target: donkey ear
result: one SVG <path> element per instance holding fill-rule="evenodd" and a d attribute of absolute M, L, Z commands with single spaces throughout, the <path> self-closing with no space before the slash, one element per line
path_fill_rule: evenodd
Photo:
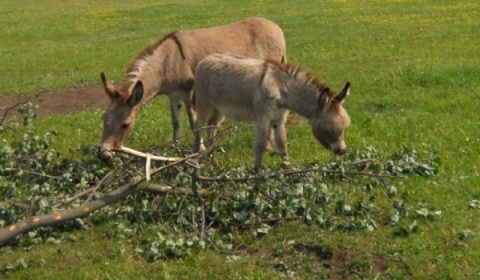
<path fill-rule="evenodd" d="M 104 88 L 106 92 L 111 99 L 114 99 L 118 97 L 119 95 L 115 88 L 107 78 L 103 72 L 100 73 L 100 74 Z"/>
<path fill-rule="evenodd" d="M 143 90 L 143 85 L 141 81 L 137 81 L 137 82 L 130 96 L 127 101 L 127 104 L 131 107 L 132 107 L 138 104 L 141 100 L 143 96 L 144 88 Z"/>
<path fill-rule="evenodd" d="M 329 100 L 329 93 L 330 89 L 327 87 L 323 89 L 319 97 L 318 102 L 319 109 L 320 111 L 324 111 L 327 107 Z"/>
<path fill-rule="evenodd" d="M 338 93 L 335 97 L 335 100 L 342 104 L 348 96 L 350 92 L 350 82 L 347 82 L 344 87 L 341 91 L 342 92 Z"/>

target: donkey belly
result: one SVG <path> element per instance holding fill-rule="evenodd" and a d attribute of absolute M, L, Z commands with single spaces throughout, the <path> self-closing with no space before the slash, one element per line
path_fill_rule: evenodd
<path fill-rule="evenodd" d="M 253 115 L 254 115 L 252 111 L 246 110 L 243 108 L 239 108 L 234 106 L 230 106 L 220 105 L 221 106 L 216 106 L 217 110 L 223 115 L 230 119 L 239 121 L 252 120 L 253 120 Z"/>

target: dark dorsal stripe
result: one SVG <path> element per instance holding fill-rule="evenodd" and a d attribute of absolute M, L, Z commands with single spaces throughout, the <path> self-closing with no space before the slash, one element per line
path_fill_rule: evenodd
<path fill-rule="evenodd" d="M 176 31 L 175 33 L 171 33 L 171 39 L 173 39 L 177 46 L 181 55 L 182 59 L 185 59 L 186 58 L 184 53 L 182 45 L 176 34 Z"/>
<path fill-rule="evenodd" d="M 184 59 L 186 58 L 184 52 L 183 47 L 177 35 L 178 31 L 176 31 L 167 35 L 159 41 L 151 46 L 151 49 L 149 50 L 149 54 L 152 54 L 155 49 L 157 48 L 165 42 L 166 40 L 171 39 L 174 41 L 178 48 L 182 59 Z"/>

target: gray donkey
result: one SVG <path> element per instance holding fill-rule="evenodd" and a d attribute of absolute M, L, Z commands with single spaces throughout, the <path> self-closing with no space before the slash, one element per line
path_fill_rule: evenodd
<path fill-rule="evenodd" d="M 210 55 L 199 63 L 196 70 L 194 89 L 196 96 L 197 119 L 194 126 L 195 136 L 195 148 L 200 152 L 203 142 L 200 129 L 208 125 L 208 131 L 207 142 L 211 140 L 215 134 L 216 128 L 226 116 L 235 120 L 253 120 L 255 124 L 255 142 L 254 146 L 255 158 L 254 169 L 258 170 L 261 166 L 270 126 L 274 129 L 276 146 L 282 156 L 287 157 L 287 145 L 285 127 L 285 122 L 290 109 L 309 120 L 315 137 L 322 145 L 337 154 L 343 154 L 346 150 L 346 145 L 344 141 L 344 130 L 350 123 L 350 118 L 342 105 L 349 94 L 350 82 L 346 83 L 340 93 L 336 94 L 305 70 L 286 64 L 281 64 L 276 61 L 246 58 L 224 53 Z"/>
<path fill-rule="evenodd" d="M 244 56 L 262 59 L 271 59 L 280 63 L 284 63 L 286 59 L 286 45 L 283 33 L 280 27 L 271 21 L 261 18 L 250 18 L 245 20 L 222 26 L 210 28 L 174 32 L 141 51 L 129 66 L 123 79 L 118 88 L 114 87 L 106 77 L 104 73 L 100 75 L 106 92 L 111 99 L 111 103 L 103 115 L 104 124 L 102 141 L 99 154 L 100 160 L 109 161 L 114 157 L 112 150 L 121 147 L 125 138 L 129 135 L 134 125 L 135 117 L 141 106 L 149 102 L 159 94 L 166 94 L 169 98 L 172 118 L 174 143 L 178 143 L 180 137 L 181 115 L 181 102 L 185 104 L 192 129 L 196 115 L 192 89 L 194 82 L 195 68 L 200 60 L 210 54 L 220 52 L 228 52 Z"/>

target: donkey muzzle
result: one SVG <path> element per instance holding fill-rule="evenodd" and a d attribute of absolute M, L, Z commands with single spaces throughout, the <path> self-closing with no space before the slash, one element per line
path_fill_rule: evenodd
<path fill-rule="evenodd" d="M 115 153 L 111 151 L 107 149 L 106 149 L 102 146 L 99 151 L 97 155 L 99 159 L 106 163 L 108 163 L 112 161 L 114 157 Z"/>
<path fill-rule="evenodd" d="M 330 148 L 333 152 L 334 154 L 339 155 L 345 154 L 347 150 L 347 148 L 344 142 L 340 142 L 340 143 L 332 145 Z"/>

